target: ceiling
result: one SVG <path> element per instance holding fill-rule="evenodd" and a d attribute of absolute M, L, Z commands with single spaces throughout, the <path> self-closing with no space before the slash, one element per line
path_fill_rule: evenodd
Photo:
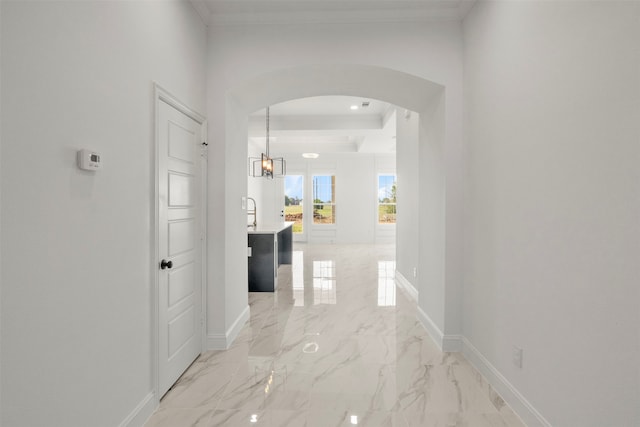
<path fill-rule="evenodd" d="M 258 23 L 310 22 L 407 22 L 441 20 L 461 20 L 476 0 L 310 0 L 191 0 L 206 24 Z"/>
<path fill-rule="evenodd" d="M 395 107 L 387 103 L 373 99 L 345 96 L 321 96 L 294 100 L 270 106 L 270 149 L 273 154 L 291 154 L 308 152 L 325 153 L 395 153 Z M 249 117 L 249 140 L 259 148 L 264 148 L 266 133 L 266 109 L 261 109 Z"/>

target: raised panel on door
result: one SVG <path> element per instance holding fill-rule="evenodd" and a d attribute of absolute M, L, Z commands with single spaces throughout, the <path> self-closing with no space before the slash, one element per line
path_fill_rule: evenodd
<path fill-rule="evenodd" d="M 192 128 L 184 126 L 170 119 L 168 123 L 169 127 L 168 142 L 168 156 L 172 158 L 182 160 L 191 164 L 195 163 L 196 155 L 193 150 L 193 140 L 196 134 Z"/>
<path fill-rule="evenodd" d="M 192 219 L 188 220 L 178 220 L 168 223 L 168 252 L 169 256 L 177 255 L 186 251 L 190 251 L 195 249 L 195 221 Z"/>
<path fill-rule="evenodd" d="M 173 173 L 169 173 L 169 207 L 191 207 L 194 203 L 193 197 L 194 197 L 193 191 L 195 186 L 193 181 L 194 177 L 192 176 Z"/>
<path fill-rule="evenodd" d="M 168 307 L 171 308 L 188 297 L 194 296 L 195 286 L 194 282 L 195 278 L 195 262 L 190 262 L 179 267 L 174 267 L 169 274 L 168 283 Z"/>
<path fill-rule="evenodd" d="M 196 321 L 195 312 L 193 306 L 190 306 L 170 320 L 168 327 L 169 331 L 169 338 L 168 355 L 169 359 L 174 358 L 178 352 L 195 335 L 195 325 Z"/>

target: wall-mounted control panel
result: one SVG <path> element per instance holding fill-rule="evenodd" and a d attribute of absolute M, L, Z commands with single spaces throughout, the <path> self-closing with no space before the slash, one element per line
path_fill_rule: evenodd
<path fill-rule="evenodd" d="M 77 161 L 79 169 L 94 171 L 98 170 L 102 168 L 102 163 L 100 154 L 96 152 L 91 150 L 84 149 L 77 152 Z"/>

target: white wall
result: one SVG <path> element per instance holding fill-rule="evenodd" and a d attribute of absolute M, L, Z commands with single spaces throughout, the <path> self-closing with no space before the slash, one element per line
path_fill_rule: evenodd
<path fill-rule="evenodd" d="M 209 140 L 218 154 L 209 164 L 210 188 L 209 196 L 211 213 L 214 200 L 225 202 L 224 220 L 212 221 L 210 225 L 209 269 L 209 295 L 216 295 L 209 308 L 209 333 L 217 336 L 230 335 L 233 324 L 246 309 L 246 239 L 245 212 L 240 209 L 240 199 L 247 191 L 246 175 L 237 171 L 245 171 L 247 130 L 246 115 L 265 106 L 262 102 L 271 104 L 305 96 L 346 94 L 375 97 L 372 93 L 354 93 L 372 80 L 364 73 L 357 82 L 348 72 L 343 78 L 327 75 L 324 80 L 316 80 L 317 86 L 302 86 L 305 76 L 323 67 L 329 67 L 329 74 L 346 66 L 397 70 L 446 87 L 444 106 L 447 118 L 444 131 L 439 135 L 446 139 L 442 160 L 448 165 L 439 172 L 447 174 L 440 184 L 451 182 L 441 203 L 440 211 L 450 216 L 441 228 L 446 227 L 447 250 L 453 255 L 438 265 L 433 259 L 421 259 L 425 267 L 446 271 L 437 274 L 438 283 L 421 283 L 427 299 L 431 288 L 439 288 L 439 297 L 443 299 L 444 285 L 461 288 L 462 254 L 462 193 L 461 180 L 462 138 L 460 124 L 462 120 L 462 53 L 460 24 L 453 22 L 440 23 L 347 24 L 261 25 L 209 26 L 208 91 Z M 431 98 L 425 97 L 421 106 L 415 106 L 416 91 L 409 93 L 401 86 L 393 99 L 378 98 L 419 112 Z M 446 325 L 441 315 L 437 327 L 446 333 L 459 333 L 460 321 Z M 394 86 L 377 84 L 370 91 L 388 94 L 395 90 Z M 287 86 L 275 88 L 272 78 L 277 80 L 284 76 L 289 77 Z M 452 301 L 453 318 L 460 318 L 459 301 Z M 301 68 L 307 68 L 308 73 L 300 73 Z"/>
<path fill-rule="evenodd" d="M 420 141 L 418 149 L 418 157 L 420 161 L 418 194 L 419 226 L 419 272 L 418 283 L 419 301 L 418 314 L 432 336 L 444 347 L 444 335 L 450 335 L 453 331 L 445 331 L 445 295 L 447 286 L 439 286 L 444 282 L 446 271 L 442 269 L 423 267 L 431 265 L 446 265 L 445 253 L 440 249 L 446 246 L 447 229 L 442 225 L 446 222 L 445 153 L 444 126 L 442 126 L 445 114 L 443 103 L 437 103 L 432 109 L 421 114 L 418 131 Z M 442 348 L 446 351 L 451 351 L 451 348 Z"/>
<path fill-rule="evenodd" d="M 479 2 L 464 21 L 465 45 L 466 137 L 470 149 L 467 188 L 464 336 L 539 413 L 520 411 L 531 426 L 547 423 L 556 426 L 640 426 L 639 362 L 640 204 L 640 31 L 640 2 Z M 510 362 L 513 345 L 524 348 L 524 366 L 520 370 Z"/>
<path fill-rule="evenodd" d="M 413 111 L 408 116 L 400 109 L 396 115 L 396 142 L 397 180 L 398 180 L 397 195 L 398 205 L 396 238 L 396 270 L 416 288 L 418 278 L 413 276 L 414 268 L 418 268 L 419 262 L 418 252 L 419 248 L 419 168 L 419 115 Z"/>
<path fill-rule="evenodd" d="M 197 111 L 204 111 L 206 29 L 189 3 L 178 1 L 132 2 L 72 1 L 2 2 L 1 50 L 2 122 L 1 188 L 2 268 L 2 423 L 7 426 L 115 426 L 127 421 L 140 426 L 147 410 L 153 410 L 151 354 L 151 270 L 156 264 L 152 254 L 154 110 L 153 85 L 154 80 Z M 93 174 L 76 169 L 76 149 L 91 148 L 101 152 L 105 168 Z M 134 417 L 137 405 L 143 405 L 141 413 Z"/>

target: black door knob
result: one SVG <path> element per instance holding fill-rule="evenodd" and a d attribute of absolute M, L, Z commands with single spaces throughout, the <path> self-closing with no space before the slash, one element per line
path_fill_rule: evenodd
<path fill-rule="evenodd" d="M 172 261 L 167 261 L 163 259 L 160 264 L 160 268 L 163 269 L 163 270 L 167 268 L 171 269 L 173 265 Z"/>

